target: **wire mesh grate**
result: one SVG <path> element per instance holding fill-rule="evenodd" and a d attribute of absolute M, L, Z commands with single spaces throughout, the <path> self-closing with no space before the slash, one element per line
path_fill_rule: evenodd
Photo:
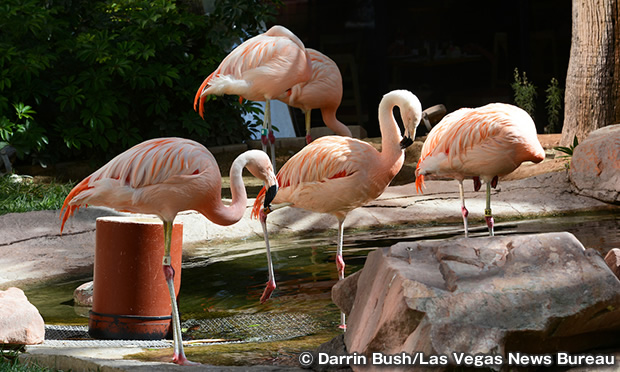
<path fill-rule="evenodd" d="M 230 317 L 207 319 L 190 319 L 182 323 L 183 337 L 189 346 L 219 343 L 260 342 L 282 340 L 309 335 L 318 331 L 321 327 L 320 323 L 310 315 L 299 313 L 258 313 L 254 314 L 235 315 Z M 147 348 L 163 348 L 172 346 L 172 340 L 102 340 L 94 339 L 89 335 L 87 326 L 64 325 L 45 325 L 45 346 L 70 347 L 119 347 L 133 346 Z"/>
<path fill-rule="evenodd" d="M 191 320 L 184 322 L 184 327 L 189 328 L 186 334 L 195 339 L 204 338 L 216 338 L 231 341 L 256 342 L 281 340 L 304 336 L 317 332 L 320 328 L 320 323 L 307 314 L 299 313 L 259 313 L 257 314 L 237 315 L 229 317 L 209 319 Z"/>

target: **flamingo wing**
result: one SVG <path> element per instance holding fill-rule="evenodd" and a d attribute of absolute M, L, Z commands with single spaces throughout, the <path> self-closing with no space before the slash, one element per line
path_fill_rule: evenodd
<path fill-rule="evenodd" d="M 300 83 L 291 88 L 290 94 L 283 95 L 279 99 L 291 106 L 300 108 L 304 111 L 326 107 L 337 109 L 341 102 L 343 93 L 342 77 L 339 69 L 335 62 L 325 55 L 311 48 L 307 48 L 308 55 L 310 56 L 312 65 L 312 75 L 310 79 Z"/>
<path fill-rule="evenodd" d="M 65 199 L 61 210 L 62 230 L 66 221 L 80 206 L 89 204 L 109 206 L 118 210 L 144 213 L 171 214 L 165 212 L 167 205 L 173 203 L 174 197 L 162 195 L 158 205 L 146 209 L 141 198 L 145 197 L 145 190 L 151 191 L 157 187 L 164 192 L 179 185 L 176 189 L 181 190 L 187 184 L 188 179 L 207 171 L 214 172 L 217 167 L 215 160 L 210 152 L 203 146 L 196 142 L 179 138 L 161 138 L 143 142 L 120 154 L 74 187 Z"/>
<path fill-rule="evenodd" d="M 367 167 L 371 166 L 378 153 L 372 146 L 352 138 L 337 136 L 326 136 L 318 139 L 304 148 L 283 165 L 277 175 L 279 187 L 277 196 L 272 203 L 276 204 L 290 202 L 295 206 L 317 212 L 330 213 L 336 213 L 349 211 L 367 202 L 367 185 L 361 175 L 367 173 Z M 263 187 L 257 198 L 254 205 L 252 216 L 257 217 L 262 205 L 265 191 Z"/>
<path fill-rule="evenodd" d="M 200 115 L 204 117 L 203 105 L 207 95 L 235 94 L 251 100 L 262 101 L 280 96 L 293 86 L 303 81 L 310 79 L 312 71 L 311 63 L 303 44 L 293 33 L 280 26 L 274 26 L 265 33 L 256 36 L 246 41 L 233 50 L 220 64 L 217 69 L 206 78 L 197 91 L 194 102 L 195 110 L 197 105 Z"/>
<path fill-rule="evenodd" d="M 440 123 L 431 130 L 423 146 L 416 170 L 416 187 L 419 191 L 423 184 L 424 175 L 435 174 L 461 180 L 468 177 L 481 176 L 486 178 L 510 173 L 524 161 L 533 161 L 538 162 L 544 159 L 544 151 L 537 140 L 535 124 L 526 112 L 512 105 L 496 103 L 474 109 L 468 108 L 460 109 L 444 117 Z"/>

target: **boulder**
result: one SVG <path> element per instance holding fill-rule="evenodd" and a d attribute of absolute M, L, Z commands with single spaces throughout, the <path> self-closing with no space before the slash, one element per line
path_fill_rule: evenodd
<path fill-rule="evenodd" d="M 422 352 L 426 355 L 446 355 L 454 365 L 453 353 L 499 355 L 505 358 L 512 352 L 540 354 L 555 352 L 577 352 L 616 344 L 620 323 L 620 282 L 597 251 L 586 249 L 572 234 L 565 232 L 540 234 L 457 239 L 444 241 L 405 242 L 370 253 L 360 274 L 346 278 L 335 285 L 333 300 L 348 316 L 345 343 L 347 352 L 370 356 L 375 352 L 389 354 Z M 339 296 L 341 286 L 358 289 L 352 307 L 346 295 Z M 367 364 L 363 370 L 373 369 Z M 358 281 L 355 285 L 346 281 Z"/>
<path fill-rule="evenodd" d="M 620 123 L 601 128 L 590 133 L 586 139 L 575 148 L 572 157 L 569 175 L 573 189 L 576 193 L 594 198 L 609 203 L 620 204 Z"/>
<path fill-rule="evenodd" d="M 92 280 L 88 282 L 84 283 L 77 287 L 74 291 L 73 297 L 75 306 L 92 307 L 93 303 L 93 293 L 94 285 Z"/>
<path fill-rule="evenodd" d="M 44 340 L 45 332 L 44 321 L 36 307 L 28 301 L 23 291 L 18 288 L 12 287 L 4 291 L 0 291 L 0 344 L 22 344 L 29 345 L 42 343 Z"/>

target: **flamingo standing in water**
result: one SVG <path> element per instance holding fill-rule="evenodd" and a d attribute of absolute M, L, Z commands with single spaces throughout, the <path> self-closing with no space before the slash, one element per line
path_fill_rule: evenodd
<path fill-rule="evenodd" d="M 327 136 L 319 138 L 308 145 L 286 162 L 277 174 L 279 189 L 277 196 L 272 201 L 276 204 L 281 203 L 315 212 L 332 214 L 338 221 L 338 237 L 336 261 L 339 279 L 343 279 L 345 266 L 342 254 L 344 220 L 349 212 L 364 205 L 380 196 L 403 165 L 405 148 L 413 143 L 417 126 L 421 119 L 421 104 L 415 95 L 405 90 L 396 90 L 385 95 L 379 104 L 379 120 L 382 139 L 382 151 L 378 151 L 368 143 L 353 138 L 338 136 Z M 252 216 L 259 217 L 263 225 L 270 210 L 262 208 L 267 193 L 264 187 L 255 200 Z M 276 286 L 272 267 L 269 267 L 269 280 L 261 301 L 267 300 Z M 403 138 L 393 114 L 394 106 L 399 106 L 405 129 L 405 135 Z M 345 328 L 345 316 L 341 313 L 341 328 Z M 268 235 L 264 236 L 268 247 Z"/>
<path fill-rule="evenodd" d="M 241 219 L 246 208 L 247 196 L 242 177 L 242 171 L 245 166 L 255 177 L 264 181 L 268 190 L 265 200 L 266 208 L 277 192 L 277 182 L 270 160 L 264 152 L 257 150 L 250 150 L 238 156 L 232 164 L 230 172 L 232 203 L 226 207 L 221 200 L 221 178 L 219 168 L 213 155 L 202 145 L 190 140 L 178 138 L 161 138 L 146 141 L 135 146 L 117 156 L 101 168 L 75 186 L 65 199 L 61 212 L 61 234 L 67 220 L 81 205 L 93 205 L 106 206 L 122 211 L 157 215 L 163 222 L 165 241 L 163 268 L 169 291 L 172 308 L 172 321 L 174 344 L 173 363 L 185 365 L 195 364 L 186 359 L 182 343 L 180 323 L 174 287 L 174 270 L 171 265 L 170 250 L 173 222 L 178 213 L 185 210 L 196 210 L 213 222 L 222 225 L 229 225 L 235 223 Z"/>
<path fill-rule="evenodd" d="M 322 119 L 327 127 L 334 131 L 336 135 L 351 137 L 352 134 L 348 127 L 336 118 L 336 112 L 342 100 L 343 92 L 342 76 L 338 67 L 335 62 L 325 55 L 311 48 L 306 48 L 311 59 L 312 67 L 312 76 L 310 80 L 298 84 L 294 86 L 284 95 L 278 99 L 287 104 L 294 107 L 300 108 L 305 113 L 306 142 L 309 144 L 312 140 L 310 135 L 311 123 L 311 110 L 317 108 L 321 110 Z"/>
<path fill-rule="evenodd" d="M 250 39 L 237 46 L 203 82 L 196 93 L 194 104 L 194 108 L 198 110 L 200 116 L 204 118 L 204 101 L 208 95 L 238 95 L 246 99 L 256 101 L 265 101 L 265 109 L 263 127 L 261 138 L 263 145 L 263 150 L 266 151 L 267 142 L 271 142 L 271 155 L 272 163 L 275 170 L 275 153 L 274 144 L 275 140 L 271 126 L 270 99 L 275 99 L 283 95 L 296 84 L 306 81 L 311 78 L 312 70 L 310 57 L 300 39 L 285 27 L 276 25 L 265 32 Z"/>
<path fill-rule="evenodd" d="M 421 156 L 416 169 L 416 189 L 419 193 L 424 186 L 424 179 L 445 177 L 458 179 L 465 236 L 468 236 L 467 218 L 469 213 L 465 206 L 463 184 L 464 178 L 473 178 L 475 192 L 481 188 L 481 180 L 486 183 L 486 202 L 485 217 L 490 235 L 494 236 L 494 224 L 490 204 L 491 187 L 497 187 L 498 177 L 511 173 L 524 161 L 541 162 L 545 157 L 545 151 L 538 140 L 535 124 L 527 112 L 515 106 L 502 103 L 495 103 L 476 108 L 466 108 L 460 109 L 444 117 L 429 133 L 421 151 Z"/>

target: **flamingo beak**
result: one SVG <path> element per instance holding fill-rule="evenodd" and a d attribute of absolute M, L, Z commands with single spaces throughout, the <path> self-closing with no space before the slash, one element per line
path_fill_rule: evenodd
<path fill-rule="evenodd" d="M 407 135 L 406 134 L 400 142 L 400 146 L 402 150 L 403 150 L 412 145 L 413 143 L 413 142 L 412 138 Z"/>
<path fill-rule="evenodd" d="M 272 185 L 266 190 L 264 202 L 264 207 L 265 209 L 269 209 L 271 203 L 274 199 L 276 195 L 278 190 L 278 186 L 276 185 Z"/>

